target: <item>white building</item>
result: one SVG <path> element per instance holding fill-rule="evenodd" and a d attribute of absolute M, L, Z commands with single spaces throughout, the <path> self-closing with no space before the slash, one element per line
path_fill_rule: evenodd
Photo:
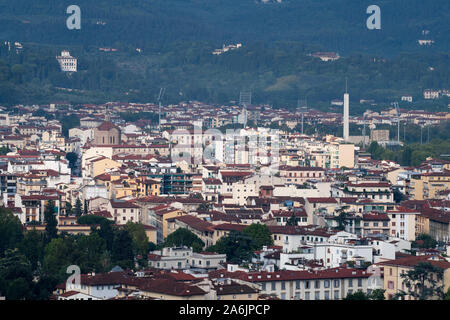
<path fill-rule="evenodd" d="M 71 56 L 69 51 L 65 50 L 61 52 L 61 56 L 57 56 L 56 58 L 58 61 L 60 65 L 61 71 L 66 72 L 77 72 L 77 59 Z"/>

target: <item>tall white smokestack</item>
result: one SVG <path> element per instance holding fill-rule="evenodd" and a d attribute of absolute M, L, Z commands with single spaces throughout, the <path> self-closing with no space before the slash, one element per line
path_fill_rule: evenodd
<path fill-rule="evenodd" d="M 344 105 L 343 122 L 344 120 L 343 127 L 343 137 L 345 141 L 348 141 L 349 139 L 349 95 L 350 94 L 346 93 L 344 95 Z"/>

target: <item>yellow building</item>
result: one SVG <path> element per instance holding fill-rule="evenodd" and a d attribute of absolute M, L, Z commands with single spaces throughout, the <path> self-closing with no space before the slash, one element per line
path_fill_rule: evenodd
<path fill-rule="evenodd" d="M 445 258 L 438 256 L 422 255 L 424 256 L 412 256 L 379 263 L 377 266 L 384 268 L 384 280 L 385 298 L 390 300 L 394 298 L 396 294 L 402 291 L 408 292 L 401 275 L 415 268 L 413 267 L 421 262 L 428 262 L 437 267 L 444 269 L 443 283 L 444 287 L 444 292 L 446 292 L 450 286 L 450 262 L 446 261 Z M 415 300 L 415 298 L 409 295 L 404 297 L 405 300 Z"/>
<path fill-rule="evenodd" d="M 121 163 L 105 157 L 100 157 L 90 162 L 87 169 L 88 169 L 89 175 L 91 177 L 95 177 L 106 172 L 106 170 L 116 169 L 121 167 L 122 165 Z"/>
<path fill-rule="evenodd" d="M 432 172 L 414 176 L 410 181 L 409 192 L 412 200 L 436 199 L 441 191 L 444 191 L 450 189 L 450 172 L 445 171 L 443 172 Z"/>
<path fill-rule="evenodd" d="M 160 194 L 160 181 L 154 179 L 150 179 L 146 177 L 138 177 L 136 180 L 137 185 L 138 189 L 138 195 L 139 197 L 152 196 L 159 196 Z"/>

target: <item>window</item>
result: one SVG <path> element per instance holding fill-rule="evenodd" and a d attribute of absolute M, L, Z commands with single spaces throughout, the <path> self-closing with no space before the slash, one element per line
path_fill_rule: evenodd
<path fill-rule="evenodd" d="M 305 283 L 305 289 L 309 289 L 310 287 L 310 283 L 311 282 L 307 281 Z"/>
<path fill-rule="evenodd" d="M 296 281 L 296 289 L 300 289 L 300 281 Z"/>
<path fill-rule="evenodd" d="M 305 292 L 305 300 L 310 300 L 310 293 L 309 292 Z"/>
<path fill-rule="evenodd" d="M 262 283 L 261 286 L 261 290 L 264 291 L 266 290 L 266 283 Z"/>
<path fill-rule="evenodd" d="M 276 290 L 276 283 L 275 282 L 271 282 L 271 290 L 274 291 Z"/>
<path fill-rule="evenodd" d="M 329 300 L 330 298 L 330 296 L 329 291 L 325 291 L 325 300 Z"/>
<path fill-rule="evenodd" d="M 337 290 L 335 291 L 334 292 L 334 299 L 337 300 L 339 299 L 339 291 Z"/>
<path fill-rule="evenodd" d="M 330 280 L 325 280 L 324 282 L 324 286 L 325 288 L 329 288 L 330 286 Z"/>
<path fill-rule="evenodd" d="M 340 284 L 340 281 L 338 280 L 334 280 L 334 286 L 335 288 L 339 288 Z"/>
<path fill-rule="evenodd" d="M 285 281 L 282 281 L 281 284 L 281 290 L 285 290 L 286 289 L 285 285 Z"/>
<path fill-rule="evenodd" d="M 358 279 L 358 287 L 362 287 L 362 279 Z"/>
<path fill-rule="evenodd" d="M 353 287 L 353 279 L 349 279 L 348 281 L 348 285 L 349 287 Z"/>
<path fill-rule="evenodd" d="M 320 280 L 316 280 L 315 283 L 315 287 L 316 289 L 320 288 Z"/>
<path fill-rule="evenodd" d="M 394 282 L 392 281 L 388 281 L 388 289 L 394 289 Z"/>
<path fill-rule="evenodd" d="M 315 300 L 320 300 L 320 291 L 316 291 L 315 294 Z"/>

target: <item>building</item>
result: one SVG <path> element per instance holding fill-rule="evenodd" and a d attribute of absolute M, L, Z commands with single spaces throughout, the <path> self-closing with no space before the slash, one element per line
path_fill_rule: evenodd
<path fill-rule="evenodd" d="M 385 141 L 389 141 L 389 130 L 371 130 L 370 139 L 370 141 L 374 141 L 378 142 Z"/>
<path fill-rule="evenodd" d="M 77 59 L 71 56 L 69 51 L 65 50 L 61 52 L 61 55 L 56 57 L 57 60 L 60 65 L 61 71 L 66 72 L 77 72 Z"/>
<path fill-rule="evenodd" d="M 344 298 L 349 294 L 359 291 L 366 293 L 371 293 L 368 284 L 368 280 L 371 274 L 364 270 L 349 268 L 335 268 L 326 270 L 314 271 L 310 270 L 304 271 L 288 271 L 262 272 L 245 272 L 241 271 L 229 272 L 221 270 L 210 272 L 210 278 L 229 278 L 248 282 L 257 285 L 261 294 L 274 295 L 280 299 L 285 300 L 340 300 Z"/>
<path fill-rule="evenodd" d="M 444 272 L 443 280 L 444 292 L 446 292 L 450 286 L 450 262 L 447 261 L 442 257 L 435 255 L 425 255 L 421 256 L 411 256 L 379 263 L 377 266 L 383 268 L 384 280 L 385 298 L 390 300 L 394 298 L 396 294 L 400 293 L 400 291 L 408 291 L 401 276 L 401 275 L 415 268 L 413 267 L 420 263 L 430 263 L 436 267 L 442 268 Z M 415 298 L 409 295 L 407 295 L 401 299 L 410 300 L 415 300 Z"/>
<path fill-rule="evenodd" d="M 148 256 L 149 267 L 153 268 L 170 270 L 175 269 L 190 269 L 202 272 L 207 272 L 212 270 L 221 269 L 221 264 L 226 263 L 226 255 L 209 252 L 195 253 L 192 248 L 182 247 L 173 247 L 171 248 L 163 248 L 162 251 L 153 251 Z"/>
<path fill-rule="evenodd" d="M 105 121 L 99 126 L 95 128 L 94 129 L 94 143 L 97 145 L 120 145 L 121 143 L 121 130 L 111 122 L 109 121 Z"/>

